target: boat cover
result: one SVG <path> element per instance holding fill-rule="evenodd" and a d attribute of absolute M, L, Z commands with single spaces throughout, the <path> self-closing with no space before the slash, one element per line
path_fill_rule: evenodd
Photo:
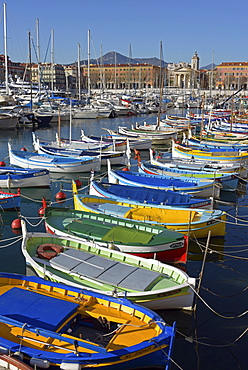
<path fill-rule="evenodd" d="M 86 237 L 91 237 L 95 239 L 99 239 L 106 242 L 116 241 L 120 242 L 124 244 L 132 243 L 148 244 L 155 234 L 146 231 L 140 230 L 134 227 L 116 226 L 107 225 L 98 223 L 93 221 L 89 222 L 86 222 L 78 220 L 74 220 L 65 227 L 68 230 L 73 233 L 84 235 Z"/>
<path fill-rule="evenodd" d="M 130 219 L 142 221 L 155 221 L 161 223 L 178 224 L 192 222 L 196 214 L 196 211 L 188 210 L 187 209 L 183 210 L 176 209 L 174 210 L 170 209 L 152 208 L 138 208 L 129 210 L 126 214 L 125 217 Z"/>
<path fill-rule="evenodd" d="M 165 186 L 176 187 L 186 187 L 188 188 L 197 186 L 199 185 L 195 182 L 191 182 L 186 180 L 184 181 L 177 179 L 169 179 L 156 175 L 145 175 L 138 173 L 127 171 L 123 171 L 115 170 L 116 174 L 121 177 L 129 181 L 136 183 L 138 182 L 140 185 L 155 186 L 159 187 L 160 186 L 167 187 Z"/>
<path fill-rule="evenodd" d="M 86 252 L 74 249 L 70 249 L 62 253 L 61 253 L 55 257 L 50 261 L 51 266 L 57 269 L 61 269 L 62 268 L 70 273 L 75 273 L 88 278 L 96 279 L 102 283 L 120 287 L 126 289 L 138 291 L 145 291 L 151 288 L 160 277 L 165 277 L 161 273 L 120 262 L 96 255 L 91 254 Z"/>
<path fill-rule="evenodd" d="M 155 189 L 150 189 L 148 188 L 142 189 L 138 187 L 113 184 L 107 189 L 108 193 L 124 198 L 135 200 L 141 202 L 147 201 L 147 203 L 161 204 L 164 203 L 168 204 L 183 203 L 188 203 L 190 200 L 190 196 L 187 194 L 183 194 L 177 193 L 170 191 L 163 191 Z"/>
<path fill-rule="evenodd" d="M 0 297 L 0 315 L 2 315 L 15 320 L 48 330 L 54 331 L 58 330 L 65 320 L 73 314 L 78 309 L 78 304 L 58 299 L 27 290 L 16 287 L 13 288 L 4 293 Z"/>

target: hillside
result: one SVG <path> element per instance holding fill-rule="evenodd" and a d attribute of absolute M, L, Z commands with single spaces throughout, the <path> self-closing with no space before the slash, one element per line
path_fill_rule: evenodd
<path fill-rule="evenodd" d="M 101 58 L 97 59 L 90 59 L 90 63 L 93 64 L 140 64 L 144 63 L 153 65 L 160 66 L 160 59 L 156 57 L 144 58 L 135 58 L 135 59 L 127 57 L 119 53 L 112 51 L 111 51 L 102 56 Z M 207 70 L 211 70 L 216 65 L 209 64 L 209 65 L 201 67 L 199 68 Z M 88 65 L 88 60 L 83 60 L 79 63 Z M 168 62 L 162 61 L 162 66 L 167 66 Z"/>

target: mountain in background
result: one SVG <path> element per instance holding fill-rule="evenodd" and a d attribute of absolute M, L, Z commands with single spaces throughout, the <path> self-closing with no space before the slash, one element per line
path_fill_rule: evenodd
<path fill-rule="evenodd" d="M 157 57 L 147 58 L 137 58 L 135 59 L 127 57 L 119 53 L 115 52 L 112 51 L 107 53 L 100 58 L 99 56 L 99 59 L 90 59 L 90 63 L 93 64 L 130 64 L 138 64 L 143 63 L 150 64 L 158 66 L 160 66 L 160 59 L 156 58 Z M 81 60 L 81 64 L 86 64 L 86 66 L 88 62 L 87 60 L 83 60 L 82 62 Z M 162 66 L 165 66 L 169 63 L 162 61 Z"/>
<path fill-rule="evenodd" d="M 113 51 L 107 53 L 100 58 L 96 59 L 90 59 L 90 63 L 93 64 L 145 64 L 149 64 L 153 65 L 160 66 L 160 59 L 156 57 L 146 58 L 135 58 L 135 59 L 127 57 L 119 53 Z M 215 68 L 215 64 L 209 64 L 209 65 L 202 67 L 200 69 L 211 70 L 214 66 Z M 83 60 L 82 59 L 81 64 L 88 64 L 88 60 Z M 168 63 L 164 61 L 162 61 L 162 65 L 163 67 L 168 65 Z"/>
<path fill-rule="evenodd" d="M 206 66 L 201 67 L 201 69 L 207 70 L 211 70 L 215 68 L 216 66 L 217 65 L 210 63 L 212 64 L 210 64 Z"/>

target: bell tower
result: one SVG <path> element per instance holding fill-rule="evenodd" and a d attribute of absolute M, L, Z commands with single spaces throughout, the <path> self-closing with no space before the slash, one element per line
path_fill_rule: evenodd
<path fill-rule="evenodd" d="M 195 70 L 199 70 L 199 61 L 200 57 L 199 59 L 198 55 L 196 51 L 191 59 L 191 68 Z"/>

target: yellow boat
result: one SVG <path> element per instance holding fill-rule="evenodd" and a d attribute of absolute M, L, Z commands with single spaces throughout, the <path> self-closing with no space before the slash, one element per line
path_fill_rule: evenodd
<path fill-rule="evenodd" d="M 169 367 L 170 357 L 176 330 L 175 324 L 171 327 L 157 314 L 146 308 L 129 301 L 125 298 L 117 298 L 75 287 L 42 279 L 38 277 L 7 273 L 0 273 L 0 343 L 1 353 L 11 355 L 15 354 L 29 362 L 32 368 L 55 368 L 65 370 L 77 370 L 85 368 L 120 370 L 134 369 L 147 366 L 162 369 Z"/>
<path fill-rule="evenodd" d="M 108 198 L 86 195 L 79 195 L 75 182 L 73 181 L 74 206 L 76 210 L 98 213 L 108 214 L 116 217 L 125 218 L 153 224 L 161 224 L 169 229 L 175 230 L 185 235 L 189 235 L 190 237 L 203 238 L 207 237 L 210 230 L 212 236 L 225 236 L 226 220 L 226 212 L 219 210 L 205 210 L 196 208 L 192 209 L 178 208 L 173 207 L 156 205 L 150 206 L 146 204 L 137 204 L 125 201 L 118 201 Z"/>

